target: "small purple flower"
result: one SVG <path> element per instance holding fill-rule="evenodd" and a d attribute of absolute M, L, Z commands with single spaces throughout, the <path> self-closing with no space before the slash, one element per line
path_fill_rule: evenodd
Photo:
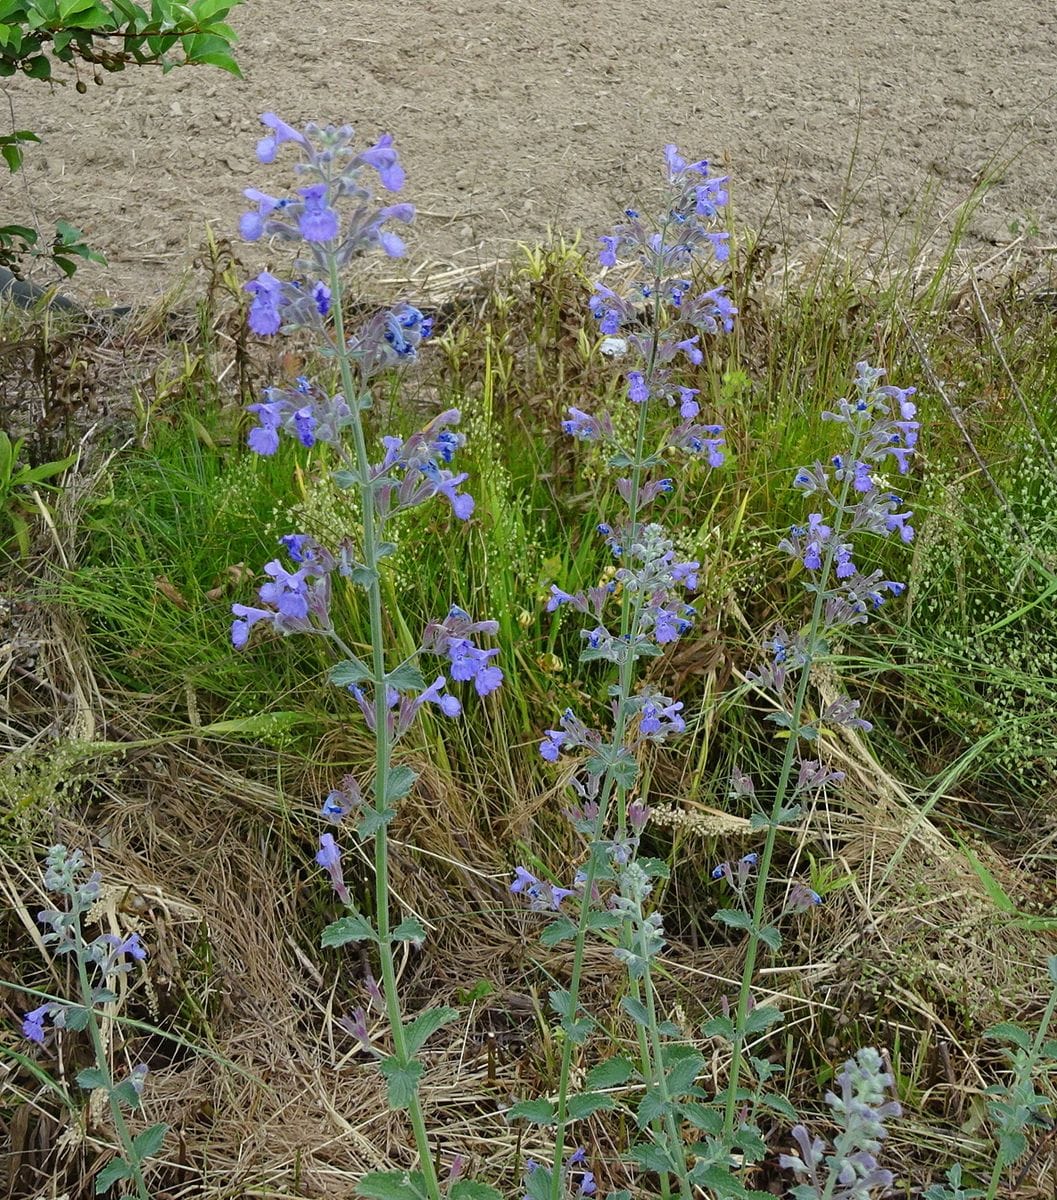
<path fill-rule="evenodd" d="M 240 604 L 232 604 L 232 611 L 235 616 L 231 629 L 231 638 L 234 648 L 243 649 L 248 641 L 250 630 L 258 621 L 263 620 L 274 621 L 275 614 L 271 611 Z"/>
<path fill-rule="evenodd" d="M 380 181 L 383 187 L 392 192 L 401 191 L 405 181 L 405 174 L 400 164 L 398 154 L 393 145 L 393 137 L 384 133 L 373 146 L 362 152 L 359 157 L 362 162 L 378 171 Z"/>
<path fill-rule="evenodd" d="M 298 190 L 304 202 L 298 220 L 300 231 L 306 241 L 316 243 L 324 243 L 335 239 L 339 232 L 339 223 L 337 213 L 327 205 L 327 184 L 320 183 Z"/>
<path fill-rule="evenodd" d="M 800 883 L 795 883 L 790 889 L 786 903 L 786 911 L 796 913 L 806 912 L 811 908 L 820 904 L 822 899 L 819 893 Z"/>
<path fill-rule="evenodd" d="M 280 308 L 283 302 L 282 283 L 278 278 L 266 271 L 262 271 L 257 278 L 243 285 L 243 289 L 253 296 L 249 312 L 249 324 L 252 331 L 262 336 L 270 336 L 278 332 L 282 323 Z"/>
<path fill-rule="evenodd" d="M 641 371 L 632 371 L 627 374 L 629 387 L 628 392 L 629 398 L 632 402 L 640 404 L 650 400 L 650 390 Z"/>
<path fill-rule="evenodd" d="M 540 745 L 540 754 L 546 761 L 555 762 L 559 760 L 561 750 L 564 744 L 566 736 L 565 732 L 561 730 L 547 730 L 545 738 Z"/>
<path fill-rule="evenodd" d="M 341 863 L 341 852 L 332 834 L 328 832 L 320 835 L 320 848 L 315 857 L 317 864 L 325 870 L 330 877 L 334 891 L 343 903 L 349 903 L 349 892 L 344 880 Z"/>
<path fill-rule="evenodd" d="M 679 386 L 680 414 L 683 420 L 692 421 L 697 417 L 700 411 L 700 406 L 694 398 L 699 394 L 699 389 Z"/>
<path fill-rule="evenodd" d="M 260 598 L 264 603 L 272 605 L 284 616 L 296 619 L 306 619 L 309 612 L 309 603 L 306 582 L 306 568 L 304 567 L 293 573 L 288 572 L 277 559 L 265 564 L 265 572 L 272 577 L 272 582 L 263 585 L 259 591 Z"/>
<path fill-rule="evenodd" d="M 320 316 L 325 317 L 329 314 L 331 303 L 331 290 L 321 281 L 314 286 L 312 293 L 312 298 L 318 311 Z"/>
<path fill-rule="evenodd" d="M 272 131 L 257 143 L 257 156 L 259 161 L 266 164 L 274 162 L 279 146 L 286 142 L 294 142 L 307 149 L 307 142 L 302 134 L 285 123 L 272 112 L 261 114 L 260 122 Z"/>
<path fill-rule="evenodd" d="M 246 241 L 256 241 L 263 235 L 265 222 L 272 212 L 285 207 L 287 202 L 254 188 L 244 189 L 244 196 L 252 202 L 258 205 L 257 212 L 249 211 L 245 212 L 240 219 L 240 234 Z"/>
<path fill-rule="evenodd" d="M 22 1032 L 27 1039 L 38 1044 L 43 1045 L 45 1038 L 44 1021 L 49 1015 L 53 1007 L 51 1004 L 45 1004 L 25 1014 L 22 1023 Z"/>

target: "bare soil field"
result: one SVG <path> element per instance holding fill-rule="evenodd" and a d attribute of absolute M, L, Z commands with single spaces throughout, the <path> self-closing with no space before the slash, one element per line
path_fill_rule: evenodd
<path fill-rule="evenodd" d="M 366 139 L 390 130 L 404 155 L 409 177 L 407 196 L 421 208 L 408 266 L 419 276 L 482 266 L 553 230 L 602 232 L 630 199 L 657 180 L 662 145 L 670 140 L 694 156 L 708 156 L 732 176 L 736 219 L 797 250 L 819 240 L 848 195 L 847 225 L 864 244 L 875 244 L 927 195 L 939 231 L 997 161 L 1000 170 L 969 225 L 970 245 L 984 257 L 1020 237 L 1039 248 L 1053 243 L 1057 203 L 1054 157 L 1057 15 L 1051 0 L 752 0 L 690 4 L 683 0 L 580 0 L 428 0 L 399 6 L 382 0 L 248 0 L 233 13 L 244 81 L 208 68 L 109 75 L 85 94 L 24 79 L 4 83 L 11 122 L 42 134 L 21 177 L 3 177 L 3 213 L 13 221 L 30 215 L 46 229 L 57 216 L 72 220 L 110 260 L 109 270 L 85 269 L 71 289 L 128 303 L 152 300 L 191 262 L 209 223 L 219 237 L 234 234 L 244 186 L 283 187 L 282 171 L 255 164 L 258 113 L 272 109 L 288 120 L 351 121 Z"/>

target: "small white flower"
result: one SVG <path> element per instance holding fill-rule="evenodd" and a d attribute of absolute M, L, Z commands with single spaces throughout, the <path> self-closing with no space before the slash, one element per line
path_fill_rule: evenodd
<path fill-rule="evenodd" d="M 602 341 L 600 348 L 602 354 L 612 357 L 618 358 L 624 355 L 627 350 L 627 342 L 625 338 L 611 336 L 607 336 Z"/>

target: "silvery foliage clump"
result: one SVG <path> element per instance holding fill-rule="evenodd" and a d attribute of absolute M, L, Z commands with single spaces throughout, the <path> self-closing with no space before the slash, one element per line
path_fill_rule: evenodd
<path fill-rule="evenodd" d="M 53 1030 L 88 1034 L 94 1065 L 80 1070 L 75 1077 L 80 1088 L 105 1092 L 123 1154 L 112 1159 L 95 1178 L 96 1193 L 104 1193 L 119 1181 L 130 1180 L 142 1200 L 148 1196 L 143 1175 L 143 1163 L 160 1151 L 168 1126 L 158 1123 L 132 1136 L 125 1113 L 140 1109 L 148 1067 L 138 1063 L 120 1083 L 115 1079 L 100 1027 L 100 1006 L 118 1001 L 117 982 L 148 957 L 137 931 L 124 936 L 105 932 L 88 941 L 83 924 L 101 896 L 101 873 L 88 871 L 82 850 L 69 851 L 62 843 L 51 847 L 45 862 L 44 884 L 47 890 L 66 902 L 41 911 L 36 918 L 46 930 L 41 939 L 56 957 L 68 956 L 73 962 L 80 995 L 70 1000 L 48 1000 L 26 1013 L 21 1024 L 24 1037 L 44 1048 Z"/>
<path fill-rule="evenodd" d="M 838 1131 L 829 1144 L 820 1137 L 812 1135 L 805 1125 L 797 1124 L 790 1131 L 799 1152 L 779 1156 L 780 1166 L 791 1171 L 802 1181 L 791 1189 L 797 1200 L 867 1200 L 873 1190 L 891 1187 L 894 1177 L 892 1172 L 879 1166 L 877 1156 L 887 1135 L 886 1120 L 901 1115 L 901 1104 L 886 1095 L 894 1082 L 880 1054 L 873 1047 L 865 1047 L 846 1063 L 836 1079 L 840 1092 L 828 1092 L 825 1098 Z"/>

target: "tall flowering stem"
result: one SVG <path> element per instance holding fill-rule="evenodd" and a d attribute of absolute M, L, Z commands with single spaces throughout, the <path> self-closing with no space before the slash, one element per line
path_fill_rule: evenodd
<path fill-rule="evenodd" d="M 720 286 L 696 295 L 690 273 L 704 255 L 727 258 L 726 234 L 708 228 L 726 202 L 725 180 L 711 177 L 706 162 L 687 163 L 671 145 L 666 150 L 666 204 L 660 220 L 648 221 L 630 208 L 615 232 L 602 238 L 601 264 L 613 272 L 614 286 L 599 281 L 590 304 L 607 356 L 630 360 L 625 374 L 628 400 L 638 408 L 633 442 L 624 446 L 609 413 L 570 408 L 562 427 L 568 435 L 605 446 L 627 516 L 619 525 L 597 527 L 618 565 L 611 582 L 573 594 L 552 585 L 549 611 L 568 605 L 595 623 L 583 632 L 582 662 L 605 661 L 616 667 L 616 682 L 610 689 L 613 724 L 609 736 L 590 728 L 569 710 L 541 744 L 543 758 L 556 762 L 563 752 L 583 751 L 573 786 L 581 802 L 568 815 L 587 844 L 587 859 L 568 888 L 543 882 L 521 867 L 512 887 L 539 910 L 579 905 L 578 920 L 562 915 L 543 933 L 545 942 L 572 941 L 570 986 L 550 994 L 564 1037 L 556 1101 L 550 1114 L 556 1131 L 551 1168 L 535 1170 L 527 1183 L 533 1200 L 558 1200 L 568 1177 L 564 1161 L 568 1122 L 606 1098 L 569 1095 L 574 1048 L 585 1042 L 595 1023 L 580 1010 L 587 934 L 611 928 L 616 934 L 615 953 L 627 968 L 631 986 L 624 1005 L 636 1018 L 639 1053 L 638 1077 L 657 1101 L 652 1146 L 642 1148 L 645 1155 L 659 1154 L 662 1193 L 668 1195 L 672 1173 L 684 1198 L 691 1195 L 691 1183 L 674 1108 L 655 1003 L 652 961 L 664 946 L 660 915 L 645 908 L 661 865 L 637 860 L 639 841 L 649 815 L 644 802 L 628 803 L 637 775 L 637 757 L 644 745 L 683 732 L 682 704 L 650 687 L 635 688 L 638 659 L 657 656 L 691 628 L 695 610 L 681 595 L 696 588 L 699 563 L 678 561 L 673 543 L 659 523 L 643 520 L 648 506 L 676 487 L 663 468 L 700 455 L 713 469 L 724 462 L 722 428 L 699 423 L 698 390 L 676 381 L 679 361 L 703 362 L 702 338 L 731 331 L 736 311 Z M 611 629 L 608 610 L 619 586 L 619 614 Z"/>
<path fill-rule="evenodd" d="M 325 948 L 366 941 L 380 963 L 381 985 L 366 977 L 367 1004 L 383 1011 L 388 1025 L 388 1054 L 373 1044 L 364 1007 L 338 1023 L 365 1051 L 378 1057 L 391 1108 L 408 1111 L 420 1161 L 409 1183 L 418 1195 L 437 1200 L 441 1194 L 419 1093 L 423 1063 L 416 1057 L 428 1037 L 459 1014 L 444 1006 L 430 1008 L 405 1023 L 398 988 L 393 947 L 402 942 L 423 943 L 426 931 L 415 917 L 394 923 L 389 882 L 389 826 L 417 777 L 411 767 L 393 763 L 394 745 L 411 729 L 422 706 L 430 703 L 451 719 L 463 709 L 443 672 L 430 683 L 418 664 L 429 655 L 446 662 L 451 681 L 472 682 L 481 698 L 498 689 L 504 674 L 492 660 L 499 651 L 478 646 L 474 638 L 497 632 L 496 621 L 476 621 L 457 607 L 427 625 L 418 650 L 395 666 L 388 666 L 381 574 L 397 546 L 384 535 L 399 514 L 441 496 L 458 520 L 470 519 L 475 502 L 459 488 L 467 476 L 447 469 L 465 439 L 453 430 L 461 416 L 455 409 L 441 413 L 411 437 L 383 436 L 381 460 L 373 462 L 363 415 L 371 407 L 372 381 L 381 372 L 412 363 L 430 330 L 430 320 L 408 303 L 379 313 L 353 333 L 347 328 L 343 300 L 343 269 L 351 259 L 374 247 L 393 257 L 404 253 L 403 241 L 388 228 L 391 221 L 410 222 L 414 210 L 406 203 L 378 207 L 363 172 L 375 171 L 383 189 L 398 191 L 404 174 L 389 136 L 356 153 L 351 128 L 307 126 L 300 132 L 268 113 L 261 120 L 270 131 L 258 146 L 258 157 L 270 163 L 281 144 L 294 143 L 302 157 L 294 171 L 311 181 L 293 197 L 277 198 L 251 188 L 244 193 L 257 207 L 243 216 L 241 230 L 251 241 L 267 234 L 302 243 L 295 267 L 308 277 L 284 284 L 266 271 L 245 286 L 251 294 L 250 325 L 262 335 L 303 327 L 317 334 L 323 355 L 336 363 L 342 391 L 332 396 L 305 376 L 291 389 L 268 388 L 261 403 L 250 406 L 260 422 L 248 435 L 251 449 L 274 454 L 284 433 L 309 448 L 324 442 L 339 459 L 333 482 L 356 494 L 361 526 L 332 548 L 301 532 L 281 538 L 294 570 L 275 560 L 264 567 L 271 580 L 258 590 L 262 606 L 234 605 L 234 645 L 244 648 L 255 624 L 270 624 L 280 635 L 307 634 L 326 638 L 337 658 L 329 679 L 351 695 L 374 739 L 373 802 L 365 803 L 366 787 L 348 775 L 326 797 L 321 815 L 334 826 L 348 818 L 361 841 L 373 841 L 375 922 L 358 912 L 343 875 L 342 852 L 332 832 L 322 833 L 316 859 L 348 913 L 323 932 Z M 331 620 L 331 590 L 337 580 L 366 592 L 371 649 L 369 662 L 359 659 Z M 383 1171 L 361 1182 L 368 1195 L 393 1183 Z M 352 220 L 343 232 L 336 206 L 351 199 Z"/>
<path fill-rule="evenodd" d="M 775 949 L 781 941 L 777 929 L 765 923 L 766 899 L 778 828 L 799 816 L 798 798 L 828 781 L 839 782 L 842 776 L 803 756 L 804 747 L 817 745 L 824 729 L 843 726 L 868 731 L 872 726 L 857 715 L 858 703 L 842 698 L 830 704 L 815 720 L 804 719 L 812 666 L 829 652 L 829 638 L 843 627 L 861 624 L 890 597 L 901 595 L 905 585 L 885 579 L 879 569 L 865 575 L 854 562 L 856 534 L 896 535 L 906 544 L 913 539 L 912 512 L 902 512 L 900 498 L 890 491 L 884 473 L 892 467 L 906 474 L 919 434 L 913 390 L 881 385 L 884 372 L 863 362 L 857 364 L 854 396 L 840 399 L 835 412 L 823 412 L 823 419 L 838 423 L 848 435 L 847 448 L 826 466 L 818 462 L 797 472 L 793 486 L 831 510 L 828 519 L 823 512 L 810 513 L 806 525 L 794 526 L 778 547 L 800 561 L 808 574 L 807 590 L 814 596 L 809 623 L 794 637 L 779 627 L 765 647 L 769 659 L 748 677 L 779 704 L 770 719 L 785 730 L 787 739 L 770 814 L 754 818 L 754 824 L 767 826 L 761 854 L 750 856 L 757 871 L 732 1039 L 732 1058 L 725 1104 L 725 1133 L 731 1136 L 737 1123 L 739 1085 L 754 974 L 761 943 Z M 817 904 L 819 896 L 801 888 L 801 892 Z M 755 793 L 751 781 L 745 780 L 746 793 Z"/>

